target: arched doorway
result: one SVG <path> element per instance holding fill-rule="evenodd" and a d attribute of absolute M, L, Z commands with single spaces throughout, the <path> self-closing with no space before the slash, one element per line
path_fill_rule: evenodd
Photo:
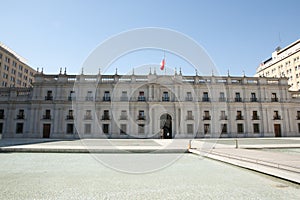
<path fill-rule="evenodd" d="M 161 114 L 160 121 L 160 128 L 162 132 L 161 133 L 161 137 L 165 139 L 171 139 L 172 137 L 172 117 L 168 114 L 163 114 L 162 116 Z"/>

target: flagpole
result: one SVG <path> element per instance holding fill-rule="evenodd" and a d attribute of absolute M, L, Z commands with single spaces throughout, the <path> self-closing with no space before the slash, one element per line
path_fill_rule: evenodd
<path fill-rule="evenodd" d="M 166 63 L 165 56 L 165 49 L 164 52 L 164 63 Z M 166 65 L 165 67 L 165 76 L 166 74 Z"/>

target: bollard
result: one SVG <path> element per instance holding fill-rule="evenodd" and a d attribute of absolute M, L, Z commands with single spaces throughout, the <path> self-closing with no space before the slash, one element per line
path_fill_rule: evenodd
<path fill-rule="evenodd" d="M 191 140 L 189 140 L 188 149 L 191 149 Z"/>
<path fill-rule="evenodd" d="M 238 141 L 239 140 L 235 139 L 235 146 L 236 150 L 238 147 Z"/>

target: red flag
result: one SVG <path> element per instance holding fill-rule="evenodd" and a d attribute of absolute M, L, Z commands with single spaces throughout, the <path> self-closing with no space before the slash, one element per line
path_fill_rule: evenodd
<path fill-rule="evenodd" d="M 165 64 L 165 59 L 163 59 L 160 64 L 161 64 L 160 69 L 163 70 L 164 70 Z"/>

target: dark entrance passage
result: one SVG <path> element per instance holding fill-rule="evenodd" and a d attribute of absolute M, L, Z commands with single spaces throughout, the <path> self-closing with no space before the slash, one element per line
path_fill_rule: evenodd
<path fill-rule="evenodd" d="M 162 116 L 161 114 L 160 121 L 161 137 L 165 139 L 171 139 L 172 137 L 172 117 L 168 114 L 163 114 Z"/>
<path fill-rule="evenodd" d="M 275 137 L 281 137 L 281 125 L 279 124 L 274 124 L 274 129 Z"/>
<path fill-rule="evenodd" d="M 49 138 L 50 136 L 50 134 L 51 124 L 43 124 L 43 138 Z"/>

